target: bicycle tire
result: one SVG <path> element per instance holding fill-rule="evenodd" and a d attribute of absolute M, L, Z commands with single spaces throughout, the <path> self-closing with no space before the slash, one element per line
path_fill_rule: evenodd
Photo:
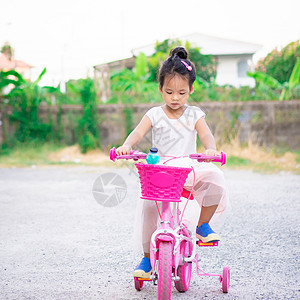
<path fill-rule="evenodd" d="M 179 281 L 175 281 L 175 285 L 176 289 L 180 292 L 186 292 L 188 289 L 190 285 L 191 280 L 192 268 L 192 263 L 185 262 L 183 265 L 178 266 L 177 272 L 177 276 L 181 277 L 180 278 Z M 188 257 L 192 254 L 192 250 L 189 243 L 185 241 L 184 240 L 181 244 L 180 248 L 180 252 L 184 257 Z"/>
<path fill-rule="evenodd" d="M 172 243 L 170 242 L 161 241 L 159 245 L 159 256 L 158 277 L 158 300 L 169 300 L 171 299 L 172 277 Z"/>
<path fill-rule="evenodd" d="M 230 269 L 229 267 L 225 267 L 223 268 L 222 285 L 222 289 L 223 293 L 228 293 L 230 284 Z"/>

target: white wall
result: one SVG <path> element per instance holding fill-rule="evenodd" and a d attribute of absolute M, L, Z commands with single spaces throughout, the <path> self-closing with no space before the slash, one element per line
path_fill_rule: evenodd
<path fill-rule="evenodd" d="M 243 86 L 247 86 L 254 87 L 255 85 L 255 80 L 252 78 L 245 75 L 246 70 L 250 71 L 254 69 L 252 58 L 252 55 L 228 56 L 218 56 L 217 59 L 218 64 L 217 66 L 217 70 L 216 83 L 219 85 L 223 85 L 228 84 L 237 87 Z M 244 74 L 239 74 L 239 62 L 240 64 L 240 72 Z"/>

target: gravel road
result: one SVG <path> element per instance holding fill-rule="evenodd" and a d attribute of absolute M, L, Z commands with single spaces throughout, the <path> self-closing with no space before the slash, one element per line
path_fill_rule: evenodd
<path fill-rule="evenodd" d="M 141 256 L 133 253 L 130 239 L 133 228 L 133 221 L 138 194 L 138 184 L 136 176 L 126 168 L 115 169 L 90 167 L 63 167 L 38 168 L 4 168 L 0 170 L 0 299 L 156 299 L 157 287 L 147 282 L 141 292 L 135 291 L 131 272 Z M 219 273 L 223 266 L 231 266 L 231 285 L 229 294 L 223 294 L 217 278 L 199 278 L 194 269 L 190 289 L 185 293 L 179 293 L 173 288 L 172 299 L 300 299 L 299 273 L 299 222 L 300 176 L 287 174 L 266 175 L 243 171 L 224 170 L 229 188 L 232 207 L 232 212 L 219 233 L 223 237 L 219 247 L 199 250 L 203 262 L 201 266 L 207 271 Z M 115 172 L 125 179 L 127 187 L 126 197 L 118 206 L 110 207 L 100 205 L 94 198 L 91 191 L 95 180 L 100 176 L 109 172 Z"/>

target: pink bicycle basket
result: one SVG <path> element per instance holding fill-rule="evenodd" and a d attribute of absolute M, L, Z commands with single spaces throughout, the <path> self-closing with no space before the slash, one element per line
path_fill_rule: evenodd
<path fill-rule="evenodd" d="M 192 169 L 190 168 L 175 167 L 171 166 L 148 164 L 140 163 L 136 163 L 135 166 L 137 167 L 140 179 L 141 187 L 142 199 L 152 200 L 157 201 L 180 202 L 181 194 L 188 175 Z"/>

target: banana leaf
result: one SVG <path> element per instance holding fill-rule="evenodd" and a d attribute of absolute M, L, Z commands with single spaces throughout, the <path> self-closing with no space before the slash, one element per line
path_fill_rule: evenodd
<path fill-rule="evenodd" d="M 274 89 L 283 89 L 282 84 L 279 83 L 276 79 L 269 75 L 265 73 L 261 72 L 257 72 L 251 73 L 252 72 L 247 72 L 247 75 L 253 78 L 259 83 L 261 83 L 261 82 L 270 87 Z"/>
<path fill-rule="evenodd" d="M 288 89 L 283 89 L 280 96 L 279 100 L 281 101 L 285 100 L 289 100 L 290 96 L 290 93 Z"/>
<path fill-rule="evenodd" d="M 59 88 L 57 88 L 49 86 L 43 86 L 42 89 L 49 93 L 60 92 Z"/>
<path fill-rule="evenodd" d="M 289 88 L 292 89 L 297 86 L 300 82 L 300 59 L 299 57 L 294 67 L 290 77 L 289 80 Z"/>
<path fill-rule="evenodd" d="M 39 76 L 32 84 L 33 87 L 36 86 L 41 79 L 42 77 L 46 72 L 46 67 L 45 67 Z"/>
<path fill-rule="evenodd" d="M 18 85 L 22 84 L 18 81 L 11 79 L 3 78 L 5 79 L 0 79 L 0 90 L 6 86 L 9 86 L 7 85 L 12 84 L 16 86 L 20 86 Z"/>
<path fill-rule="evenodd" d="M 24 83 L 25 81 L 22 76 L 21 74 L 14 70 L 11 70 L 7 71 L 1 71 L 0 74 L 0 80 L 4 79 L 2 78 L 7 78 L 7 77 L 12 75 L 13 76 L 17 78 L 17 79 L 20 83 Z"/>

